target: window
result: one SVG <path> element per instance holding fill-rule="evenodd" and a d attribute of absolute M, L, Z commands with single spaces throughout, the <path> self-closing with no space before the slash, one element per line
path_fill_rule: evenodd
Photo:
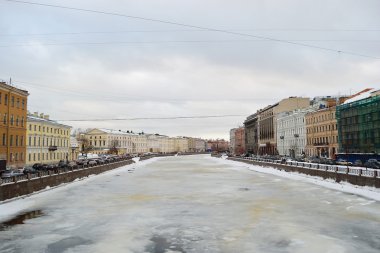
<path fill-rule="evenodd" d="M 20 145 L 21 146 L 25 145 L 24 144 L 24 136 L 21 136 Z"/>
<path fill-rule="evenodd" d="M 11 106 L 14 107 L 15 101 L 15 99 L 13 95 L 11 98 Z"/>
<path fill-rule="evenodd" d="M 10 153 L 10 162 L 13 162 L 13 153 Z"/>
<path fill-rule="evenodd" d="M 21 151 L 20 156 L 20 160 L 23 161 L 24 159 L 23 153 Z"/>
<path fill-rule="evenodd" d="M 25 101 L 26 100 L 22 99 L 22 109 L 25 109 Z"/>
<path fill-rule="evenodd" d="M 3 133 L 2 141 L 2 145 L 5 146 L 6 144 L 6 135 L 7 134 Z"/>
<path fill-rule="evenodd" d="M 13 125 L 14 123 L 14 117 L 12 113 L 10 120 L 10 124 Z"/>
<path fill-rule="evenodd" d="M 30 123 L 29 128 L 30 132 L 32 129 L 32 125 Z"/>
<path fill-rule="evenodd" d="M 34 131 L 36 131 L 36 125 L 34 125 Z"/>
<path fill-rule="evenodd" d="M 24 124 L 24 117 L 22 117 L 21 121 L 21 125 L 23 128 Z"/>
<path fill-rule="evenodd" d="M 31 154 L 29 152 L 28 159 L 30 162 L 31 160 Z"/>
<path fill-rule="evenodd" d="M 39 131 L 41 131 L 41 126 L 39 126 Z"/>
<path fill-rule="evenodd" d="M 18 97 L 17 100 L 16 105 L 18 109 L 20 106 L 20 101 Z"/>
<path fill-rule="evenodd" d="M 10 135 L 10 146 L 13 146 L 13 135 Z"/>
<path fill-rule="evenodd" d="M 29 146 L 32 146 L 32 140 L 30 135 L 29 138 Z"/>
<path fill-rule="evenodd" d="M 8 103 L 8 96 L 9 95 L 5 94 L 5 101 L 4 102 L 6 106 Z"/>
<path fill-rule="evenodd" d="M 16 146 L 20 145 L 19 144 L 19 137 L 20 136 L 16 135 L 15 142 Z"/>
<path fill-rule="evenodd" d="M 36 137 L 34 137 L 34 145 L 32 146 L 36 146 Z"/>
<path fill-rule="evenodd" d="M 18 161 L 18 153 L 16 153 L 15 156 L 15 161 Z"/>
<path fill-rule="evenodd" d="M 16 126 L 19 126 L 19 116 L 17 116 L 16 121 Z"/>
<path fill-rule="evenodd" d="M 33 153 L 33 161 L 36 161 L 36 155 L 37 154 Z"/>
<path fill-rule="evenodd" d="M 7 124 L 7 113 L 5 113 L 3 117 L 3 123 L 6 124 Z"/>

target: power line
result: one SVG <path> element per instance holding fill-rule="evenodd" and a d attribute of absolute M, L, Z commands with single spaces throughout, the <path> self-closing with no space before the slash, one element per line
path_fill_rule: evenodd
<path fill-rule="evenodd" d="M 217 32 L 234 35 L 248 37 L 252 37 L 260 39 L 293 45 L 317 49 L 325 51 L 362 57 L 374 59 L 380 59 L 380 58 L 368 55 L 353 52 L 342 50 L 340 50 L 324 47 L 308 44 L 286 40 L 273 38 L 271 37 L 254 35 L 245 33 L 231 31 L 193 25 L 164 20 L 149 18 L 137 16 L 123 14 L 114 12 L 109 12 L 89 9 L 73 7 L 59 5 L 47 4 L 27 1 L 9 0 L 2 0 L 4 1 L 16 3 L 32 5 L 62 9 L 79 11 L 98 14 L 108 15 L 120 17 L 140 20 L 159 23 L 165 24 L 185 27 Z"/>
<path fill-rule="evenodd" d="M 132 30 L 110 31 L 89 31 L 67 32 L 56 32 L 34 33 L 28 33 L 0 34 L 0 36 L 5 36 L 9 37 L 18 36 L 44 36 L 67 35 L 72 35 L 95 34 L 107 34 L 130 33 L 159 33 L 182 32 L 215 32 L 213 31 L 204 30 L 198 29 L 174 29 L 172 30 Z M 255 29 L 228 29 L 228 31 L 236 31 L 245 32 L 249 31 L 272 32 L 293 32 L 291 31 L 298 32 L 379 32 L 380 29 L 317 29 L 311 28 L 307 29 L 291 28 L 259 28 Z"/>
<path fill-rule="evenodd" d="M 45 43 L 32 43 L 18 44 L 0 45 L 0 48 L 17 47 L 21 47 L 44 46 L 60 46 L 81 45 L 104 45 L 127 44 L 135 44 L 139 45 L 150 44 L 172 44 L 176 43 L 183 44 L 189 43 L 193 44 L 202 43 L 224 43 L 259 42 L 268 42 L 268 40 L 260 39 L 262 40 L 256 39 L 258 40 L 180 40 L 174 41 L 176 40 L 170 41 L 120 41 L 98 42 L 79 42 Z M 380 40 L 288 40 L 294 42 L 298 41 L 302 42 L 308 42 L 306 41 L 313 42 L 374 42 L 378 43 Z"/>
<path fill-rule="evenodd" d="M 101 122 L 110 121 L 127 121 L 148 120 L 162 120 L 191 119 L 197 119 L 216 118 L 237 117 L 246 117 L 246 115 L 208 115 L 204 116 L 185 116 L 165 117 L 152 117 L 132 118 L 123 118 L 95 119 L 66 119 L 58 120 L 56 121 L 66 122 L 70 121 L 71 122 L 96 122 L 103 121 Z"/>

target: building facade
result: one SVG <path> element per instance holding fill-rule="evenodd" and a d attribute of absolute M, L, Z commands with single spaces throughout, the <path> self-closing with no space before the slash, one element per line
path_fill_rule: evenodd
<path fill-rule="evenodd" d="M 27 107 L 28 92 L 9 85 L 4 82 L 0 82 L 0 134 L 1 138 L 0 147 L 0 170 L 4 170 L 6 166 L 9 167 L 21 167 L 25 165 L 26 159 L 26 129 Z"/>
<path fill-rule="evenodd" d="M 254 114 L 253 114 L 248 117 L 247 118 L 244 123 L 245 133 L 245 144 L 246 152 L 250 154 L 257 154 L 258 152 L 258 141 L 259 137 L 258 124 L 258 114 L 256 113 Z"/>
<path fill-rule="evenodd" d="M 245 154 L 246 150 L 245 149 L 245 131 L 244 127 L 238 127 L 240 128 L 235 128 L 230 130 L 230 144 L 229 142 L 230 148 L 230 152 L 236 155 L 240 155 Z"/>
<path fill-rule="evenodd" d="M 344 104 L 337 106 L 337 121 L 339 137 L 338 136 L 339 144 L 339 153 L 373 153 L 380 154 L 380 96 L 378 91 L 368 93 L 369 96 L 352 102 L 349 100 Z"/>
<path fill-rule="evenodd" d="M 262 155 L 268 154 L 269 155 L 273 155 L 278 154 L 277 145 L 277 125 L 277 115 L 283 112 L 294 111 L 292 110 L 307 108 L 310 106 L 310 98 L 294 97 L 290 97 L 280 101 L 276 104 L 268 106 L 263 109 L 258 111 L 258 128 L 259 134 L 258 143 L 259 153 Z"/>
<path fill-rule="evenodd" d="M 277 131 L 276 135 L 277 141 L 277 147 L 279 154 L 283 156 L 298 157 L 305 155 L 306 141 L 306 127 L 305 116 L 309 109 L 303 109 L 290 112 L 285 112 L 278 114 L 277 121 Z"/>
<path fill-rule="evenodd" d="M 221 152 L 225 152 L 229 151 L 229 142 L 223 139 L 218 139 L 214 140 L 207 140 L 207 151 L 210 152 L 214 151 Z"/>
<path fill-rule="evenodd" d="M 306 137 L 307 141 L 306 146 L 306 156 L 316 156 L 321 157 L 334 158 L 338 150 L 338 132 L 336 116 L 336 106 L 332 106 L 327 108 L 326 108 L 312 112 L 310 112 L 305 115 L 306 127 Z"/>
<path fill-rule="evenodd" d="M 27 155 L 26 164 L 31 165 L 35 163 L 43 163 L 47 164 L 54 163 L 58 163 L 61 159 L 66 161 L 71 160 L 71 155 L 72 153 L 70 141 L 71 126 L 68 126 L 49 119 L 49 115 L 39 114 L 36 112 L 32 114 L 27 115 Z"/>
<path fill-rule="evenodd" d="M 83 136 L 89 147 L 90 152 L 96 154 L 128 154 L 143 153 L 147 152 L 147 139 L 145 135 L 141 135 L 133 133 L 117 130 L 101 128 L 94 128 L 83 134 Z"/>

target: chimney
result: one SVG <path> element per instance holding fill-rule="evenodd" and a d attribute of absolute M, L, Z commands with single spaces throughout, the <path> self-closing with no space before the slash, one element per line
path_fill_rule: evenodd
<path fill-rule="evenodd" d="M 44 115 L 43 118 L 47 120 L 49 120 L 49 115 Z"/>

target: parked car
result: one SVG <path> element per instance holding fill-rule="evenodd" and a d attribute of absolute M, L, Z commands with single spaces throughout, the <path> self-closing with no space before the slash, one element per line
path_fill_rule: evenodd
<path fill-rule="evenodd" d="M 336 164 L 341 165 L 349 166 L 353 164 L 352 163 L 347 161 L 348 160 L 341 159 L 337 161 Z"/>
<path fill-rule="evenodd" d="M 32 167 L 25 167 L 23 171 L 23 174 L 27 175 L 28 174 L 33 174 L 38 173 L 38 171 Z"/>
<path fill-rule="evenodd" d="M 35 164 L 33 164 L 32 168 L 33 168 L 39 171 L 43 171 L 48 170 L 48 166 L 47 164 L 37 163 Z"/>
<path fill-rule="evenodd" d="M 10 178 L 16 176 L 24 175 L 25 174 L 18 172 L 20 171 L 12 170 L 6 170 L 2 172 L 1 177 L 2 178 Z"/>
<path fill-rule="evenodd" d="M 77 169 L 78 167 L 77 163 L 73 161 L 72 161 L 68 163 L 67 166 L 68 169 Z"/>
<path fill-rule="evenodd" d="M 380 162 L 375 159 L 370 159 L 363 165 L 368 168 L 380 169 Z"/>
<path fill-rule="evenodd" d="M 62 168 L 66 168 L 68 163 L 66 161 L 62 160 L 60 160 L 57 166 L 57 167 Z"/>
<path fill-rule="evenodd" d="M 93 167 L 91 166 L 96 166 L 97 164 L 98 163 L 94 160 L 90 160 L 88 163 L 88 166 Z"/>
<path fill-rule="evenodd" d="M 363 166 L 363 162 L 360 160 L 355 160 L 354 164 L 352 165 L 360 167 Z"/>
<path fill-rule="evenodd" d="M 88 160 L 84 159 L 79 159 L 76 161 L 77 165 L 82 166 L 87 166 L 88 164 Z"/>

